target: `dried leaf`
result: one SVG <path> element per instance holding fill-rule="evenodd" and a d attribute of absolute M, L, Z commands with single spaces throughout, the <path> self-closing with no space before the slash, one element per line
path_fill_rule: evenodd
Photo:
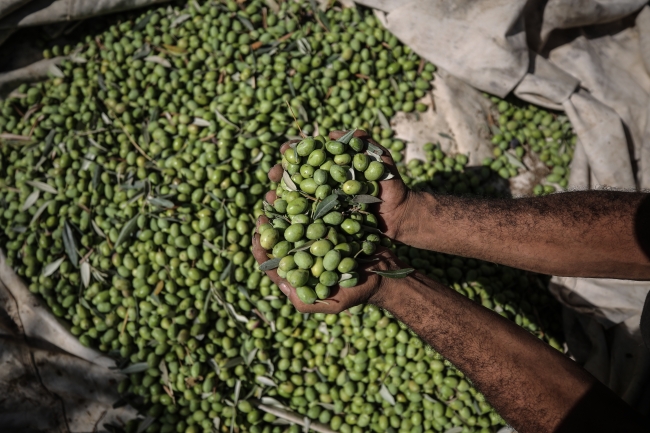
<path fill-rule="evenodd" d="M 48 184 L 40 181 L 26 181 L 25 183 L 38 189 L 44 192 L 50 193 L 55 195 L 59 192 L 54 188 Z"/>
<path fill-rule="evenodd" d="M 90 283 L 91 272 L 90 271 L 90 265 L 88 261 L 84 261 L 81 265 L 80 269 L 81 277 L 84 287 L 88 287 Z"/>
<path fill-rule="evenodd" d="M 317 206 L 315 210 L 313 219 L 315 220 L 321 218 L 331 211 L 335 207 L 339 204 L 338 199 L 338 195 L 335 193 L 333 193 L 323 199 Z"/>
<path fill-rule="evenodd" d="M 264 0 L 265 2 L 274 13 L 277 14 L 280 10 L 280 8 L 278 4 L 275 0 Z"/>
<path fill-rule="evenodd" d="M 65 76 L 63 72 L 61 70 L 57 65 L 52 63 L 48 67 L 48 75 L 49 75 L 56 78 L 64 78 Z"/>
<path fill-rule="evenodd" d="M 123 242 L 136 230 L 137 226 L 137 222 L 138 216 L 133 217 L 133 218 L 123 225 L 122 229 L 119 234 L 114 246 L 114 248 L 118 246 Z"/>
<path fill-rule="evenodd" d="M 162 65 L 163 66 L 169 68 L 171 67 L 171 63 L 166 59 L 163 58 L 159 56 L 153 55 L 155 56 L 148 56 L 144 58 L 144 61 L 150 62 Z"/>
<path fill-rule="evenodd" d="M 163 43 L 163 47 L 169 52 L 175 55 L 179 55 L 183 54 L 187 51 L 186 50 L 180 47 L 174 45 L 164 44 Z"/>
<path fill-rule="evenodd" d="M 448 134 L 443 132 L 439 132 L 439 135 L 444 138 L 451 139 L 449 140 L 454 140 L 454 138 Z"/>
<path fill-rule="evenodd" d="M 352 202 L 357 203 L 365 203 L 369 204 L 374 203 L 380 203 L 384 201 L 380 199 L 380 198 L 369 195 L 361 194 L 363 195 L 357 195 L 353 197 Z"/>
<path fill-rule="evenodd" d="M 391 405 L 394 406 L 396 403 L 394 396 L 392 395 L 388 389 L 385 384 L 382 384 L 379 393 L 382 398 Z"/>
<path fill-rule="evenodd" d="M 414 271 L 416 269 L 410 268 L 403 268 L 405 269 L 391 270 L 385 271 L 375 270 L 371 271 L 381 276 L 395 279 L 399 279 L 404 278 Z"/>
<path fill-rule="evenodd" d="M 287 190 L 292 191 L 297 191 L 298 189 L 287 171 L 284 171 L 283 174 L 282 179 L 284 182 Z"/>
<path fill-rule="evenodd" d="M 125 374 L 131 374 L 138 373 L 146 371 L 149 367 L 147 362 L 140 362 L 138 363 L 132 364 L 123 369 L 119 370 L 120 373 Z"/>
<path fill-rule="evenodd" d="M 62 237 L 66 253 L 69 259 L 74 266 L 78 268 L 78 263 L 79 259 L 78 254 L 76 248 L 76 243 L 73 235 L 72 230 L 68 222 L 66 221 L 63 228 Z"/>
<path fill-rule="evenodd" d="M 48 200 L 40 206 L 32 218 L 30 222 L 30 227 L 39 218 L 52 201 L 53 200 Z"/>
<path fill-rule="evenodd" d="M 36 189 L 28 196 L 23 205 L 21 208 L 21 212 L 24 212 L 30 208 L 35 204 L 38 199 L 40 195 L 40 190 Z"/>
<path fill-rule="evenodd" d="M 65 259 L 65 257 L 62 257 L 50 263 L 43 268 L 42 274 L 45 278 L 55 273 L 58 269 Z"/>
<path fill-rule="evenodd" d="M 358 130 L 356 129 L 352 129 L 354 130 L 350 130 L 345 134 L 337 140 L 337 141 L 347 145 L 351 139 L 352 137 L 353 139 L 354 133 Z"/>
<path fill-rule="evenodd" d="M 259 270 L 264 272 L 269 270 L 276 269 L 279 265 L 281 259 L 279 258 L 275 258 L 267 261 L 261 264 L 258 268 Z"/>

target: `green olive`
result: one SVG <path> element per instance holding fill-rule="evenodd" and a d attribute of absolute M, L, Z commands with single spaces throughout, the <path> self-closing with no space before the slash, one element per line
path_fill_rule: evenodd
<path fill-rule="evenodd" d="M 306 237 L 311 240 L 318 239 L 325 237 L 327 230 L 326 226 L 321 223 L 313 223 L 308 226 L 306 232 Z"/>
<path fill-rule="evenodd" d="M 324 256 L 323 261 L 323 265 L 326 270 L 331 271 L 336 270 L 342 258 L 340 251 L 336 249 L 332 249 Z"/>
<path fill-rule="evenodd" d="M 313 304 L 318 298 L 316 292 L 310 287 L 306 286 L 296 287 L 296 293 L 298 297 L 303 303 L 308 304 Z"/>
<path fill-rule="evenodd" d="M 278 242 L 280 238 L 280 234 L 278 230 L 273 228 L 269 228 L 263 232 L 260 236 L 260 245 L 264 248 L 268 250 L 273 248 Z"/>
<path fill-rule="evenodd" d="M 383 162 L 377 161 L 372 161 L 364 172 L 364 175 L 367 181 L 375 181 L 382 177 L 384 173 L 385 168 Z"/>
<path fill-rule="evenodd" d="M 318 257 L 322 257 L 326 255 L 328 251 L 329 251 L 333 248 L 333 244 L 327 239 L 323 239 L 315 242 L 310 246 L 310 253 L 314 256 Z"/>
<path fill-rule="evenodd" d="M 359 281 L 359 277 L 357 273 L 355 272 L 350 272 L 351 276 L 352 277 L 343 281 L 339 282 L 339 285 L 344 288 L 350 288 L 355 286 L 358 285 Z"/>
<path fill-rule="evenodd" d="M 350 257 L 346 257 L 342 259 L 338 265 L 337 270 L 342 273 L 347 273 L 352 271 L 357 268 L 358 264 L 357 264 L 356 260 Z"/>
<path fill-rule="evenodd" d="M 314 263 L 314 259 L 312 255 L 305 251 L 299 251 L 294 254 L 294 260 L 296 265 L 301 269 L 310 269 Z"/>
<path fill-rule="evenodd" d="M 359 194 L 362 189 L 362 183 L 356 180 L 348 180 L 343 184 L 341 188 L 344 193 L 348 195 L 354 195 Z"/>
<path fill-rule="evenodd" d="M 284 237 L 286 241 L 293 243 L 297 242 L 303 238 L 305 234 L 305 228 L 304 224 L 298 223 L 294 223 L 285 229 L 284 233 Z"/>
<path fill-rule="evenodd" d="M 288 202 L 286 213 L 289 215 L 295 215 L 304 213 L 308 208 L 309 204 L 306 198 L 300 197 Z"/>
<path fill-rule="evenodd" d="M 353 235 L 360 232 L 361 230 L 361 224 L 357 221 L 350 218 L 347 218 L 342 222 L 340 226 L 343 231 L 348 234 Z"/>
<path fill-rule="evenodd" d="M 287 272 L 287 280 L 291 286 L 295 287 L 299 287 L 305 285 L 309 278 L 309 271 L 302 269 L 294 269 Z"/>

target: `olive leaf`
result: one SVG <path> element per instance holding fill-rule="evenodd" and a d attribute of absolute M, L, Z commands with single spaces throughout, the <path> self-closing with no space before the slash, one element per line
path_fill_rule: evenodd
<path fill-rule="evenodd" d="M 81 265 L 80 269 L 81 277 L 83 285 L 87 288 L 89 286 L 90 282 L 91 274 L 90 269 L 90 265 L 88 261 L 84 261 Z"/>
<path fill-rule="evenodd" d="M 149 367 L 147 362 L 141 362 L 133 364 L 132 364 L 128 366 L 123 369 L 120 369 L 119 372 L 123 374 L 131 374 L 138 373 L 146 371 Z"/>
<path fill-rule="evenodd" d="M 287 188 L 286 189 L 290 191 L 297 191 L 298 189 L 296 185 L 291 178 L 288 172 L 284 170 L 282 178 Z"/>
<path fill-rule="evenodd" d="M 321 218 L 329 212 L 335 207 L 339 204 L 338 199 L 338 193 L 333 193 L 323 199 L 317 206 L 314 213 L 313 219 L 316 220 Z"/>
<path fill-rule="evenodd" d="M 353 278 L 353 275 L 350 273 L 342 273 L 339 279 L 339 283 Z"/>
<path fill-rule="evenodd" d="M 171 64 L 168 60 L 163 58 L 159 56 L 153 55 L 155 56 L 148 56 L 144 58 L 144 61 L 158 64 L 168 68 L 171 68 Z"/>
<path fill-rule="evenodd" d="M 150 415 L 148 415 L 138 426 L 136 433 L 142 433 L 147 430 L 148 427 L 152 425 L 156 418 Z"/>
<path fill-rule="evenodd" d="M 357 203 L 380 203 L 384 201 L 379 198 L 371 195 L 370 195 L 360 194 L 362 195 L 357 195 L 353 197 L 352 202 Z"/>
<path fill-rule="evenodd" d="M 526 169 L 525 165 L 514 155 L 509 151 L 504 152 L 504 154 L 507 158 L 510 164 L 518 169 Z"/>
<path fill-rule="evenodd" d="M 222 368 L 226 369 L 231 368 L 238 365 L 244 364 L 245 362 L 244 358 L 240 356 L 237 356 L 237 357 L 229 359 L 223 366 Z"/>
<path fill-rule="evenodd" d="M 269 7 L 275 14 L 279 13 L 280 9 L 279 5 L 278 4 L 275 0 L 265 0 L 265 2 Z"/>
<path fill-rule="evenodd" d="M 78 254 L 76 248 L 76 244 L 69 222 L 65 221 L 63 229 L 62 236 L 63 241 L 65 250 L 68 257 L 72 264 L 77 268 L 79 259 Z"/>
<path fill-rule="evenodd" d="M 189 14 L 182 14 L 174 19 L 170 25 L 170 28 L 174 28 L 191 18 L 191 15 Z"/>
<path fill-rule="evenodd" d="M 162 208 L 170 209 L 174 207 L 175 206 L 173 202 L 169 200 L 160 198 L 153 197 L 148 200 L 148 202 L 155 206 Z"/>
<path fill-rule="evenodd" d="M 137 228 L 137 222 L 138 216 L 136 216 L 124 224 L 120 232 L 113 248 L 114 249 L 127 239 Z"/>
<path fill-rule="evenodd" d="M 328 33 L 330 31 L 330 27 L 328 18 L 327 17 L 323 11 L 318 8 L 315 0 L 310 0 L 310 3 L 314 16 L 317 20 L 325 29 Z"/>
<path fill-rule="evenodd" d="M 378 154 L 373 152 L 367 151 L 366 154 L 368 156 L 374 160 L 380 162 L 382 161 L 381 156 Z"/>
<path fill-rule="evenodd" d="M 94 220 L 91 220 L 91 224 L 93 228 L 98 235 L 103 238 L 106 238 L 106 236 L 102 230 L 97 224 Z"/>
<path fill-rule="evenodd" d="M 260 151 L 253 159 L 250 160 L 251 164 L 256 164 L 260 162 L 263 158 L 264 157 L 264 153 Z"/>
<path fill-rule="evenodd" d="M 39 181 L 26 181 L 25 183 L 44 192 L 50 193 L 55 195 L 59 192 L 53 187 L 46 183 Z"/>
<path fill-rule="evenodd" d="M 367 151 L 369 153 L 373 153 L 379 156 L 383 155 L 383 150 L 377 146 L 369 142 L 368 144 Z"/>
<path fill-rule="evenodd" d="M 274 269 L 276 269 L 279 265 L 281 259 L 279 258 L 275 258 L 267 261 L 261 264 L 258 268 L 261 271 L 266 271 Z"/>
<path fill-rule="evenodd" d="M 36 189 L 27 197 L 27 198 L 21 208 L 21 212 L 24 212 L 30 208 L 35 204 L 38 199 L 40 195 L 40 190 Z"/>
<path fill-rule="evenodd" d="M 309 248 L 316 240 L 310 240 L 304 244 L 289 251 L 288 253 L 291 253 L 305 250 Z"/>
<path fill-rule="evenodd" d="M 463 427 L 459 426 L 454 426 L 456 427 L 452 427 L 444 431 L 446 432 L 443 433 L 459 433 L 463 431 Z M 507 430 L 510 431 L 510 429 Z"/>
<path fill-rule="evenodd" d="M 141 59 L 147 57 L 151 52 L 151 48 L 149 44 L 145 43 L 139 48 L 135 51 L 132 57 L 134 61 L 135 60 Z M 98 74 L 98 78 L 99 80 L 99 76 Z M 101 88 L 101 83 L 100 86 Z"/>
<path fill-rule="evenodd" d="M 441 137 L 446 138 L 452 140 L 456 140 L 453 137 L 448 134 L 443 132 L 440 132 L 438 133 Z"/>
<path fill-rule="evenodd" d="M 227 279 L 230 279 L 232 267 L 232 262 L 228 262 L 228 265 L 225 267 L 220 276 L 220 281 L 223 282 Z"/>
<path fill-rule="evenodd" d="M 39 207 L 36 212 L 32 218 L 30 222 L 30 226 L 36 221 L 37 221 L 42 214 L 49 205 L 51 204 L 52 200 L 48 200 Z"/>
<path fill-rule="evenodd" d="M 195 117 L 192 123 L 194 125 L 196 125 L 202 127 L 208 127 L 210 126 L 210 122 L 209 121 L 202 118 L 196 117 Z"/>
<path fill-rule="evenodd" d="M 390 124 L 384 113 L 383 113 L 379 107 L 376 109 L 377 113 L 377 114 L 380 124 L 383 129 L 390 130 L 391 128 Z"/>
<path fill-rule="evenodd" d="M 271 387 L 277 387 L 277 385 L 274 380 L 266 376 L 263 376 L 259 375 L 255 377 L 256 381 L 263 385 Z"/>
<path fill-rule="evenodd" d="M 383 175 L 379 178 L 379 181 L 389 180 L 395 178 L 395 175 L 388 171 L 385 171 Z"/>
<path fill-rule="evenodd" d="M 347 145 L 353 136 L 357 129 L 352 129 L 354 130 L 350 130 L 336 141 Z"/>
<path fill-rule="evenodd" d="M 250 31 L 254 31 L 255 29 L 253 25 L 250 20 L 242 15 L 238 14 L 237 13 L 237 17 L 244 26 Z"/>
<path fill-rule="evenodd" d="M 62 257 L 50 263 L 43 268 L 42 274 L 44 277 L 48 277 L 56 272 L 65 259 L 65 257 Z"/>
<path fill-rule="evenodd" d="M 394 406 L 396 403 L 394 396 L 392 395 L 388 389 L 385 384 L 382 384 L 379 393 L 382 398 L 392 406 Z"/>
<path fill-rule="evenodd" d="M 390 270 L 386 271 L 376 270 L 371 271 L 381 276 L 390 278 L 395 279 L 399 279 L 404 278 L 416 270 L 412 268 L 403 268 L 405 269 Z"/>

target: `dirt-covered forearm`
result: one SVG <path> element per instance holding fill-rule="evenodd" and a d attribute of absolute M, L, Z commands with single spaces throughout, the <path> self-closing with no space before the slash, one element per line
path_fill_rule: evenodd
<path fill-rule="evenodd" d="M 401 222 L 397 240 L 415 247 L 475 258 L 542 273 L 565 276 L 598 277 L 645 280 L 650 279 L 650 194 L 612 191 L 583 191 L 555 194 L 544 197 L 509 199 L 490 199 L 411 193 L 409 199 L 409 211 Z"/>

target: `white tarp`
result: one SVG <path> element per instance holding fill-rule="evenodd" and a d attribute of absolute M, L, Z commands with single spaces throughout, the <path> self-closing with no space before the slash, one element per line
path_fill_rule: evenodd
<path fill-rule="evenodd" d="M 387 28 L 419 54 L 442 69 L 441 76 L 450 75 L 479 90 L 503 97 L 512 92 L 521 99 L 553 109 L 564 110 L 572 123 L 579 139 L 571 167 L 570 188 L 577 189 L 611 187 L 631 190 L 650 189 L 650 8 L 645 0 L 561 0 L 537 1 L 515 0 L 361 0 L 357 2 L 378 10 Z M 644 299 L 650 288 L 650 283 L 598 279 L 554 278 L 551 285 L 552 291 L 567 308 L 565 324 L 570 351 L 587 369 L 644 414 L 650 413 L 650 356 L 640 337 L 639 324 Z M 460 108 L 456 113 L 465 114 L 465 125 L 476 122 L 477 112 Z M 397 132 L 404 131 L 408 134 L 425 128 L 405 124 L 396 126 Z M 451 80 L 435 81 L 437 94 L 445 94 Z M 470 91 L 463 90 L 459 106 L 466 107 Z M 459 127 L 446 122 L 456 137 Z M 477 132 L 473 140 L 487 144 Z"/>

